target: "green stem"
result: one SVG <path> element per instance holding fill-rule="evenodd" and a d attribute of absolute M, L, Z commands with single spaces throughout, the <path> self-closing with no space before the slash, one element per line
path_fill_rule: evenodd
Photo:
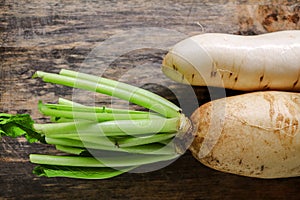
<path fill-rule="evenodd" d="M 133 135 L 139 135 L 162 132 L 163 133 L 173 133 L 178 131 L 179 125 L 179 119 L 173 118 L 167 119 L 161 118 L 163 119 L 151 119 L 127 120 L 109 121 L 98 123 L 87 121 L 69 122 L 61 123 L 39 124 L 34 124 L 34 128 L 38 131 L 47 136 L 51 136 L 51 134 L 64 133 L 77 133 L 81 134 L 88 133 L 96 133 L 100 136 Z"/>
<path fill-rule="evenodd" d="M 95 150 L 102 150 L 114 152 L 121 152 L 139 154 L 143 154 L 164 155 L 176 155 L 177 153 L 172 143 L 165 145 L 157 143 L 143 145 L 137 146 L 127 147 L 121 148 L 116 145 L 112 142 L 110 146 L 106 143 L 102 144 L 90 142 L 85 142 L 68 138 L 50 138 L 46 137 L 46 142 L 49 144 L 65 146 L 72 147 L 81 148 L 85 148 Z"/>
<path fill-rule="evenodd" d="M 160 134 L 157 134 L 149 136 L 139 137 L 127 137 L 119 139 L 116 139 L 115 141 L 118 145 L 120 147 L 129 147 L 133 146 L 149 144 L 158 142 L 168 140 L 174 137 L 175 135 L 175 133 L 171 134 L 172 133 L 164 133 Z"/>
<path fill-rule="evenodd" d="M 59 98 L 58 101 L 59 105 L 65 105 L 75 107 L 86 107 L 86 106 L 79 103 L 74 102 L 63 98 Z"/>
<path fill-rule="evenodd" d="M 60 134 L 52 135 L 51 138 L 63 139 L 66 138 L 74 140 L 81 141 L 84 143 L 87 142 L 108 146 L 118 146 L 119 148 L 136 146 L 148 144 L 155 143 L 168 140 L 174 137 L 175 133 L 172 134 L 168 133 L 163 133 L 161 134 L 156 134 L 148 136 L 136 137 L 134 137 L 130 136 L 118 138 L 120 137 L 107 137 L 91 135 L 83 134 L 82 135 L 76 134 Z"/>
<path fill-rule="evenodd" d="M 172 103 L 161 97 L 155 94 L 140 88 L 132 86 L 127 84 L 114 81 L 108 79 L 102 78 L 97 77 L 97 82 L 84 79 L 80 79 L 82 73 L 73 72 L 70 76 L 48 73 L 39 71 L 33 76 L 42 78 L 46 82 L 48 82 L 86 90 L 90 91 L 97 92 L 122 99 L 136 104 L 161 114 L 166 117 L 170 118 L 175 117 L 179 117 L 181 109 Z M 84 76 L 89 76 L 88 74 Z"/>
<path fill-rule="evenodd" d="M 48 116 L 65 118 L 70 119 L 87 120 L 100 122 L 116 120 L 129 120 L 146 119 L 150 119 L 150 117 L 153 117 L 160 118 L 162 117 L 156 116 L 151 116 L 147 113 L 148 114 L 128 114 L 107 113 L 97 113 L 85 112 L 67 111 L 57 110 L 55 109 L 44 108 L 40 109 L 40 111 L 43 115 Z"/>
<path fill-rule="evenodd" d="M 139 97 L 150 98 L 154 102 L 160 103 L 162 106 L 171 108 L 172 109 L 177 113 L 178 111 L 181 112 L 181 109 L 177 106 L 164 98 L 160 96 L 146 90 L 128 84 L 113 80 L 89 74 L 77 72 L 70 70 L 62 69 L 59 74 L 62 75 L 89 81 L 94 82 L 99 84 L 103 84 L 108 85 L 112 87 L 121 89 L 122 90 L 127 91 L 131 93 L 134 91 L 134 93 L 138 95 Z M 144 107 L 146 106 L 141 105 Z"/>
<path fill-rule="evenodd" d="M 104 107 L 98 107 L 86 106 L 82 105 L 80 106 L 73 104 L 75 105 L 57 104 L 44 104 L 40 102 L 39 103 L 39 108 L 42 109 L 48 109 L 66 111 L 81 112 L 100 113 L 105 113 L 124 114 L 149 114 L 158 116 L 158 114 L 142 111 L 131 110 L 123 109 L 117 109 Z M 62 102 L 65 103 L 67 102 Z"/>
<path fill-rule="evenodd" d="M 146 112 L 136 112 L 132 111 L 132 112 L 124 110 L 119 110 L 119 109 L 114 111 L 111 109 L 107 109 L 104 107 L 101 109 L 94 108 L 96 109 L 94 111 L 93 108 L 76 107 L 72 108 L 73 107 L 63 105 L 47 104 L 41 104 L 40 102 L 39 107 L 39 111 L 43 114 L 47 116 L 57 117 L 71 119 L 78 119 L 95 121 L 100 122 L 104 121 L 121 120 L 134 120 L 139 119 L 162 118 L 160 116 Z"/>
<path fill-rule="evenodd" d="M 57 150 L 67 153 L 77 155 L 81 155 L 82 153 L 86 151 L 86 149 L 82 148 L 72 147 L 60 145 L 57 145 L 55 146 Z"/>
<path fill-rule="evenodd" d="M 123 156 L 117 157 L 117 156 L 97 158 L 89 157 L 67 156 L 46 155 L 34 154 L 30 154 L 30 160 L 32 163 L 48 165 L 64 166 L 85 167 L 109 167 L 113 168 L 126 167 L 137 166 L 154 163 L 162 161 L 172 160 L 178 157 L 178 155 L 162 155 L 158 156 L 146 155 L 133 155 Z"/>
<path fill-rule="evenodd" d="M 70 122 L 74 122 L 74 119 L 64 118 L 60 117 L 50 116 L 50 121 L 53 123 L 63 123 Z M 76 121 L 78 121 L 77 119 Z"/>

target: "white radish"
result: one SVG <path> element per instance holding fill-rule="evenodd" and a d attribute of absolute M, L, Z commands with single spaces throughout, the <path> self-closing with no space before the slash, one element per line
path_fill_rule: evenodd
<path fill-rule="evenodd" d="M 283 31 L 253 36 L 245 36 L 217 33 L 209 33 L 193 36 L 182 41 L 176 44 L 164 58 L 162 69 L 166 76 L 176 81 L 181 82 L 188 83 L 192 85 L 203 86 L 225 87 L 226 88 L 246 91 L 261 90 L 287 90 L 296 91 L 300 89 L 300 30 L 293 30 L 291 31 Z"/>
<path fill-rule="evenodd" d="M 196 110 L 191 117 L 192 122 L 196 128 L 195 138 L 190 148 L 194 156 L 203 164 L 217 170 L 240 175 L 261 178 L 278 178 L 300 176 L 300 94 L 298 93 L 271 91 L 256 92 L 215 100 L 203 105 Z M 224 105 L 224 109 L 214 109 L 217 104 Z"/>

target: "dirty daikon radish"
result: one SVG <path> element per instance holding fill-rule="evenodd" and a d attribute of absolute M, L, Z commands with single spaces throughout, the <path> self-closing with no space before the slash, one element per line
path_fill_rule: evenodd
<path fill-rule="evenodd" d="M 217 33 L 209 33 L 193 36 L 182 41 L 175 45 L 164 58 L 162 69 L 166 76 L 176 81 L 199 86 L 213 86 L 246 91 L 274 89 L 295 91 L 300 89 L 300 30 L 294 30 L 290 31 L 284 31 L 252 36 L 245 36 Z"/>
<path fill-rule="evenodd" d="M 202 163 L 207 166 L 220 171 L 251 177 L 264 178 L 276 178 L 300 176 L 300 131 L 299 127 L 300 115 L 300 94 L 296 93 L 273 91 L 267 92 L 257 92 L 216 100 L 203 105 L 194 112 L 191 119 L 197 129 L 196 136 L 190 148 L 194 156 Z M 217 105 L 225 105 L 225 109 L 219 109 L 213 108 Z"/>

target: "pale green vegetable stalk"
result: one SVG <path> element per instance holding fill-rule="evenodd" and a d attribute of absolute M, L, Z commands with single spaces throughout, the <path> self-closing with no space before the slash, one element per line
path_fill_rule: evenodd
<path fill-rule="evenodd" d="M 167 100 L 153 93 L 137 87 L 116 81 L 87 74 L 62 69 L 58 75 L 39 71 L 33 76 L 41 78 L 46 82 L 53 83 L 108 95 L 128 101 L 150 110 L 148 111 L 140 111 L 88 106 L 64 99 L 59 97 L 58 104 L 44 104 L 40 102 L 38 106 L 41 113 L 51 118 L 52 123 L 42 124 L 34 123 L 28 115 L 19 115 L 15 116 L 4 114 L 0 115 L 0 135 L 15 136 L 25 135 L 29 141 L 41 141 L 55 146 L 59 150 L 67 155 L 46 155 L 34 154 L 30 155 L 30 162 L 40 165 L 35 168 L 34 173 L 41 176 L 54 177 L 64 177 L 94 179 L 110 178 L 141 166 L 164 161 L 171 161 L 179 157 L 182 152 L 181 146 L 176 143 L 176 137 L 180 138 L 181 134 L 191 129 L 190 121 L 182 114 L 180 108 Z"/>
<path fill-rule="evenodd" d="M 161 97 L 157 95 L 143 89 L 139 88 L 123 83 L 100 77 L 93 76 L 81 73 L 71 71 L 67 70 L 61 70 L 60 75 L 43 72 L 38 71 L 33 77 L 40 77 L 46 82 L 54 83 L 72 87 L 87 90 L 104 94 L 119 98 L 136 104 L 154 111 L 166 117 L 178 117 L 181 111 L 181 109 L 172 103 Z"/>

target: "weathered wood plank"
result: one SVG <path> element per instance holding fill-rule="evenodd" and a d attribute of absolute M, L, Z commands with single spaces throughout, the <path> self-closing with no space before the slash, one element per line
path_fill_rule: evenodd
<path fill-rule="evenodd" d="M 116 58 L 114 54 L 119 49 L 115 45 L 107 46 L 106 52 L 100 52 L 99 58 L 112 61 L 109 65 L 95 69 L 89 68 L 85 61 L 98 46 L 112 37 L 126 34 L 126 31 L 142 28 L 158 27 L 189 36 L 205 32 L 221 32 L 239 34 L 255 34 L 286 29 L 299 29 L 299 4 L 295 1 L 275 1 L 267 0 L 258 2 L 250 0 L 229 0 L 205 1 L 185 0 L 181 1 L 171 0 L 156 0 L 146 1 L 142 0 L 120 1 L 104 0 L 98 1 L 86 0 L 61 1 L 57 0 L 45 1 L 16 1 L 9 0 L 0 2 L 0 112 L 19 113 L 29 113 L 39 122 L 47 121 L 37 110 L 37 101 L 54 102 L 58 97 L 73 98 L 77 93 L 67 88 L 44 83 L 37 79 L 31 79 L 32 74 L 37 70 L 56 72 L 63 68 L 67 69 L 84 70 L 144 87 L 174 101 L 179 97 L 185 99 L 187 87 L 168 80 L 160 71 L 160 64 L 167 49 L 141 48 L 127 52 Z M 50 153 L 55 151 L 53 147 L 39 144 L 28 144 L 23 138 L 17 139 L 3 138 L 0 144 L 0 198 L 9 199 L 121 199 L 269 199 L 294 199 L 298 197 L 300 178 L 273 180 L 260 180 L 221 173 L 204 167 L 191 156 L 188 152 L 183 156 L 166 168 L 153 172 L 142 174 L 127 174 L 108 180 L 89 181 L 60 178 L 49 179 L 37 177 L 31 173 L 34 166 L 28 160 L 29 153 Z M 209 101 L 210 94 L 217 98 L 219 93 L 209 94 L 206 88 L 193 88 L 197 94 L 199 104 Z M 167 38 L 162 39 L 153 33 L 153 37 L 148 37 L 149 41 L 166 47 L 180 38 L 175 36 L 166 42 Z M 91 99 L 98 104 L 110 104 L 110 98 L 96 97 Z M 190 114 L 195 107 L 189 98 L 184 101 L 191 106 L 185 109 L 185 113 Z M 227 95 L 234 95 L 240 93 L 235 91 L 227 91 Z M 176 98 L 169 90 L 177 92 Z"/>

